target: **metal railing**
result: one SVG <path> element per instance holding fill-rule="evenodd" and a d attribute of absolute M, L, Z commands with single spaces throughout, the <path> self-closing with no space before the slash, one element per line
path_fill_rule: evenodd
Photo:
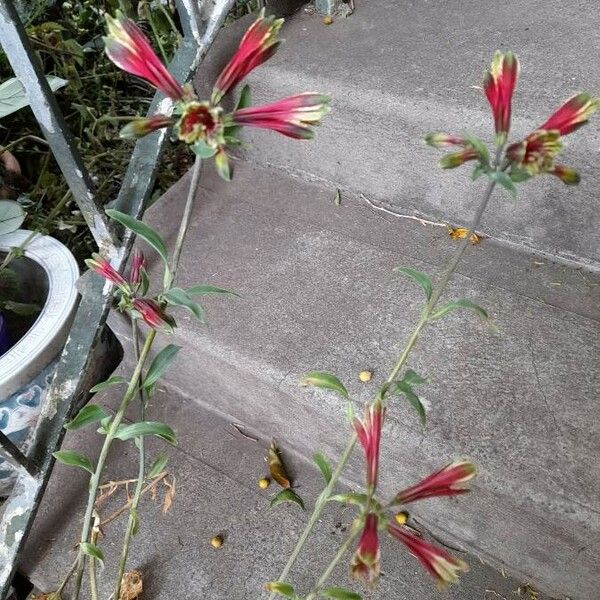
<path fill-rule="evenodd" d="M 0 456 L 16 468 L 18 475 L 13 491 L 4 504 L 0 530 L 0 599 L 6 598 L 18 559 L 34 519 L 54 464 L 52 453 L 60 447 L 64 433 L 64 424 L 87 397 L 96 368 L 94 355 L 100 346 L 111 301 L 101 278 L 84 275 L 79 281 L 80 301 L 69 335 L 50 388 L 46 395 L 32 445 L 26 456 L 0 431 Z M 108 221 L 95 193 L 93 181 L 85 166 L 75 140 L 68 127 L 32 49 L 23 25 L 11 0 L 0 0 L 0 42 L 15 74 L 24 86 L 32 110 L 81 212 L 101 252 L 118 270 L 124 266 L 133 241 L 129 235 L 122 236 Z M 235 0 L 177 0 L 177 8 L 183 32 L 182 41 L 169 67 L 174 76 L 182 83 L 188 79 L 204 57 Z M 141 139 L 136 143 L 118 196 L 111 205 L 139 219 L 142 215 L 152 192 L 160 157 L 168 139 L 168 132 L 162 130 Z M 147 114 L 158 112 L 169 114 L 173 108 L 172 102 L 157 92 Z"/>

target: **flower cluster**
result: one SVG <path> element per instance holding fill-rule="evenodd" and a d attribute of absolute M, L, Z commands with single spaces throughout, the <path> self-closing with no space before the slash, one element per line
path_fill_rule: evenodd
<path fill-rule="evenodd" d="M 490 165 L 487 151 L 481 142 L 472 136 L 453 136 L 440 133 L 429 134 L 425 139 L 428 144 L 437 148 L 455 146 L 458 150 L 443 157 L 440 162 L 441 168 L 453 168 L 473 160 L 478 161 L 474 177 L 484 173 L 495 178 L 506 187 L 510 187 L 512 182 L 519 182 L 544 173 L 555 175 L 566 184 L 577 184 L 580 180 L 579 174 L 571 168 L 554 162 L 563 147 L 562 137 L 572 132 L 587 123 L 588 119 L 600 107 L 600 99 L 591 97 L 588 93 L 579 93 L 570 98 L 561 106 L 542 124 L 530 133 L 522 140 L 508 145 L 496 166 L 507 178 L 499 178 Z M 498 51 L 495 55 L 489 71 L 484 75 L 483 90 L 491 107 L 494 119 L 497 147 L 503 151 L 510 129 L 513 95 L 516 88 L 519 72 L 519 60 L 512 52 L 503 53 Z"/>
<path fill-rule="evenodd" d="M 91 259 L 84 261 L 89 268 L 117 287 L 119 292 L 119 299 L 118 308 L 122 311 L 129 310 L 135 317 L 139 317 L 150 327 L 171 332 L 175 324 L 174 319 L 166 313 L 157 298 L 144 297 L 148 291 L 149 283 L 146 271 L 146 260 L 143 254 L 137 250 L 133 252 L 128 279 L 126 279 L 104 258 L 97 254 L 93 254 Z"/>
<path fill-rule="evenodd" d="M 439 587 L 458 581 L 459 573 L 468 569 L 465 562 L 452 556 L 446 551 L 424 540 L 419 533 L 407 524 L 408 516 L 405 512 L 398 513 L 393 522 L 387 517 L 381 504 L 373 499 L 377 484 L 380 442 L 385 413 L 382 402 L 378 399 L 367 407 L 364 419 L 355 419 L 353 425 L 364 452 L 367 469 L 367 487 L 368 493 L 362 503 L 364 512 L 359 521 L 362 525 L 362 533 L 351 563 L 351 572 L 354 577 L 362 580 L 369 586 L 373 586 L 378 580 L 380 569 L 379 530 L 386 530 L 394 538 L 402 542 L 436 580 Z M 415 485 L 400 491 L 387 506 L 390 507 L 403 506 L 409 503 L 427 498 L 459 495 L 469 491 L 463 486 L 475 476 L 476 468 L 472 463 L 465 461 L 455 461 L 427 477 Z"/>
<path fill-rule="evenodd" d="M 315 93 L 301 93 L 264 106 L 250 107 L 250 96 L 247 86 L 243 89 L 236 109 L 228 114 L 220 104 L 221 100 L 254 69 L 274 55 L 281 43 L 277 37 L 284 20 L 264 16 L 264 10 L 244 35 L 236 52 L 217 78 L 209 101 L 200 101 L 189 84 L 183 87 L 176 81 L 154 52 L 145 36 L 134 22 L 120 13 L 115 18 L 108 16 L 108 35 L 104 38 L 107 56 L 121 69 L 144 79 L 175 102 L 174 118 L 159 113 L 148 118 L 135 118 L 122 129 L 121 136 L 125 138 L 138 138 L 160 129 L 173 126 L 176 137 L 190 146 L 195 153 L 203 158 L 215 157 L 215 164 L 220 175 L 229 181 L 232 171 L 226 150 L 228 146 L 240 144 L 235 134 L 241 125 L 273 130 L 295 139 L 311 139 L 314 134 L 313 129 L 329 111 L 329 97 Z"/>

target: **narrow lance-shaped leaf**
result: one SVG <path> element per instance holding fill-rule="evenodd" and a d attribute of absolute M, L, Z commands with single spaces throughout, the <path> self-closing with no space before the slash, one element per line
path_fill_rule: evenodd
<path fill-rule="evenodd" d="M 413 407 L 418 413 L 422 423 L 425 424 L 426 420 L 426 412 L 424 407 L 422 403 L 410 385 L 404 381 L 398 381 L 394 389 L 394 392 L 399 395 L 404 395 Z"/>
<path fill-rule="evenodd" d="M 85 542 L 80 544 L 81 551 L 86 555 L 91 557 L 99 561 L 102 567 L 104 565 L 104 556 L 101 550 L 97 546 L 89 542 Z"/>
<path fill-rule="evenodd" d="M 156 459 L 153 463 L 148 472 L 146 476 L 146 479 L 150 480 L 154 478 L 164 471 L 165 468 L 168 461 L 167 455 L 161 453 Z"/>
<path fill-rule="evenodd" d="M 316 464 L 321 472 L 327 485 L 331 481 L 332 473 L 332 467 L 323 454 L 317 453 L 313 456 L 313 460 Z"/>
<path fill-rule="evenodd" d="M 330 373 L 318 371 L 314 371 L 308 373 L 301 381 L 301 386 L 312 386 L 325 389 L 328 389 L 336 392 L 345 398 L 349 398 L 349 394 L 345 387 L 337 377 Z"/>
<path fill-rule="evenodd" d="M 412 369 L 407 369 L 402 379 L 405 382 L 409 385 L 418 385 L 427 383 L 427 379 L 424 378 L 419 375 Z"/>
<path fill-rule="evenodd" d="M 478 153 L 483 165 L 489 165 L 490 159 L 489 151 L 486 145 L 480 139 L 473 135 L 469 134 L 464 134 L 463 138 L 464 137 Z"/>
<path fill-rule="evenodd" d="M 162 349 L 154 358 L 149 368 L 143 381 L 143 387 L 147 389 L 151 388 L 164 374 L 174 360 L 181 347 L 171 344 L 169 344 Z"/>
<path fill-rule="evenodd" d="M 106 209 L 106 214 L 112 219 L 120 223 L 133 232 L 139 237 L 148 243 L 160 255 L 166 266 L 168 263 L 168 258 L 166 246 L 160 235 L 150 227 L 141 221 L 134 218 L 127 214 L 114 209 Z"/>
<path fill-rule="evenodd" d="M 83 407 L 73 419 L 64 425 L 65 429 L 70 430 L 75 430 L 97 422 L 109 416 L 109 414 L 102 408 L 94 404 L 90 404 Z"/>
<path fill-rule="evenodd" d="M 294 590 L 293 586 L 287 583 L 274 581 L 276 582 L 270 582 L 265 585 L 265 589 L 268 591 L 273 592 L 285 597 L 293 600 L 297 597 Z"/>
<path fill-rule="evenodd" d="M 154 435 L 166 441 L 171 444 L 176 445 L 176 436 L 172 429 L 168 426 L 159 422 L 144 421 L 124 426 L 119 428 L 115 436 L 120 440 L 124 441 L 141 436 Z"/>
<path fill-rule="evenodd" d="M 229 295 L 237 297 L 241 297 L 237 293 L 231 290 L 226 289 L 206 284 L 200 284 L 187 289 L 186 292 L 189 296 L 199 296 L 216 294 L 219 295 Z"/>
<path fill-rule="evenodd" d="M 181 288 L 176 287 L 169 290 L 163 294 L 164 298 L 170 305 L 181 306 L 189 310 L 200 322 L 204 322 L 204 310 L 200 304 L 194 301 L 190 294 Z"/>
<path fill-rule="evenodd" d="M 299 506 L 304 510 L 305 510 L 304 502 L 293 490 L 289 489 L 283 489 L 275 495 L 272 499 L 270 504 L 270 508 L 273 508 L 280 504 L 287 502 L 295 503 Z"/>
<path fill-rule="evenodd" d="M 344 588 L 338 587 L 330 587 L 321 591 L 320 594 L 322 597 L 331 599 L 336 600 L 362 600 L 362 596 L 359 594 L 351 591 Z"/>
<path fill-rule="evenodd" d="M 431 321 L 440 319 L 452 311 L 462 309 L 470 310 L 474 312 L 483 319 L 488 319 L 488 313 L 480 306 L 468 299 L 456 299 L 458 300 L 453 300 L 445 304 L 433 313 L 429 318 Z"/>
<path fill-rule="evenodd" d="M 110 378 L 104 381 L 97 384 L 90 389 L 90 393 L 96 393 L 115 385 L 126 384 L 128 383 L 127 379 L 121 376 L 111 376 Z"/>
<path fill-rule="evenodd" d="M 508 191 L 514 201 L 517 197 L 517 189 L 514 184 L 512 179 L 506 172 L 502 171 L 494 171 L 489 173 L 489 177 L 498 184 Z"/>
<path fill-rule="evenodd" d="M 421 286 L 425 294 L 427 301 L 431 298 L 433 287 L 432 283 L 429 277 L 423 273 L 417 270 L 407 267 L 396 267 L 394 271 L 404 275 L 411 279 L 417 283 Z"/>
<path fill-rule="evenodd" d="M 66 451 L 57 451 L 53 453 L 54 458 L 65 465 L 77 467 L 86 470 L 92 475 L 94 471 L 90 460 L 84 456 L 74 451 L 64 450 Z"/>

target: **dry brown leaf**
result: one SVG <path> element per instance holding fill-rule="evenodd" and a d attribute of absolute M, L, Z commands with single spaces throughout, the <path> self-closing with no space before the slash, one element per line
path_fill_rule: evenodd
<path fill-rule="evenodd" d="M 62 598 L 59 592 L 51 592 L 51 593 L 32 596 L 32 600 L 62 600 Z"/>
<path fill-rule="evenodd" d="M 138 569 L 124 573 L 121 582 L 121 588 L 119 598 L 119 600 L 135 600 L 141 596 L 143 589 L 143 583 L 142 574 Z"/>
<path fill-rule="evenodd" d="M 273 441 L 268 451 L 267 462 L 271 476 L 279 485 L 285 489 L 291 488 L 291 482 L 289 476 L 288 476 L 282 461 L 278 450 Z"/>
<path fill-rule="evenodd" d="M 469 231 L 467 228 L 448 228 L 448 232 L 451 239 L 455 240 L 467 238 L 466 237 Z M 482 238 L 475 233 L 471 233 L 470 240 L 472 244 L 479 244 Z"/>
<path fill-rule="evenodd" d="M 175 495 L 176 490 L 175 485 L 175 480 L 173 476 L 170 483 L 166 478 L 162 480 L 164 484 L 167 488 L 164 498 L 162 511 L 164 515 L 169 511 L 173 503 Z"/>

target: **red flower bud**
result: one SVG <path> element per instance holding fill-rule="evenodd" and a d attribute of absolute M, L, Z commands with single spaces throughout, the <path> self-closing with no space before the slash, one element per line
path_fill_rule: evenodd
<path fill-rule="evenodd" d="M 537 129 L 546 131 L 556 130 L 563 136 L 574 131 L 587 123 L 589 118 L 600 107 L 600 99 L 593 99 L 588 93 L 580 93 L 572 97 L 553 113 L 549 119 Z"/>
<path fill-rule="evenodd" d="M 517 57 L 512 52 L 504 53 L 497 51 L 492 62 L 490 70 L 486 73 L 483 86 L 485 94 L 492 108 L 495 124 L 495 129 L 499 143 L 503 143 L 510 129 L 512 97 L 516 86 L 519 72 L 519 63 Z"/>
<path fill-rule="evenodd" d="M 366 516 L 363 531 L 351 563 L 351 572 L 352 576 L 358 579 L 362 579 L 369 587 L 373 586 L 378 580 L 380 572 L 380 553 L 378 535 L 378 515 L 371 513 Z"/>
<path fill-rule="evenodd" d="M 119 135 L 123 139 L 136 139 L 144 136 L 156 130 L 167 127 L 173 124 L 173 119 L 165 115 L 157 114 L 149 118 L 135 118 L 122 128 Z"/>
<path fill-rule="evenodd" d="M 155 300 L 144 298 L 135 298 L 132 303 L 133 308 L 137 311 L 145 322 L 152 328 L 172 332 L 174 323 L 173 319 L 166 314 Z"/>
<path fill-rule="evenodd" d="M 126 286 L 126 281 L 112 266 L 108 261 L 98 254 L 94 253 L 91 259 L 87 259 L 85 262 L 88 267 L 89 268 L 112 283 L 119 286 Z"/>
<path fill-rule="evenodd" d="M 367 485 L 374 489 L 377 485 L 380 445 L 382 429 L 385 414 L 385 410 L 382 406 L 380 401 L 376 401 L 365 410 L 365 416 L 363 420 L 355 419 L 354 424 L 355 431 L 362 446 L 365 454 L 367 470 Z"/>

